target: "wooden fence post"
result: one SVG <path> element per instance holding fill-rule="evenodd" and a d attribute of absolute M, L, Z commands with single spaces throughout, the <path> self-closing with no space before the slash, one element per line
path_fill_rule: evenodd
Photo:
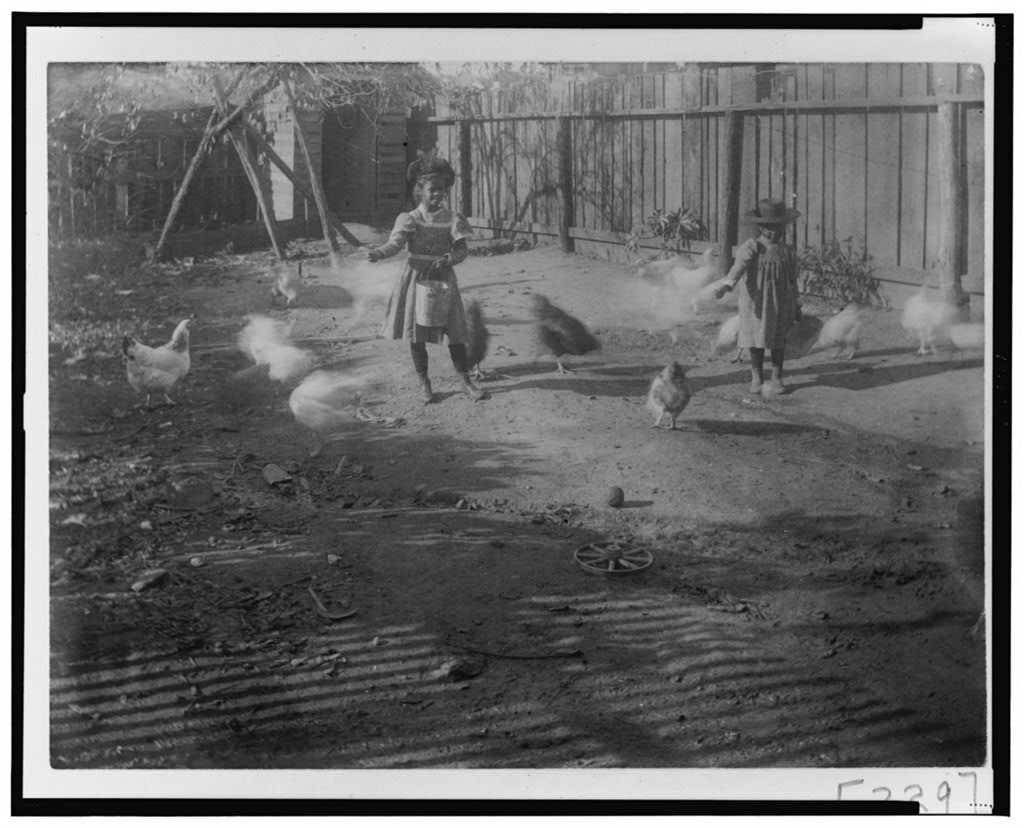
<path fill-rule="evenodd" d="M 724 149 L 726 162 L 722 194 L 720 199 L 718 219 L 719 229 L 719 270 L 724 275 L 732 266 L 732 251 L 738 240 L 740 206 L 739 202 L 743 157 L 743 112 L 727 111 L 724 117 Z"/>
<path fill-rule="evenodd" d="M 574 216 L 573 153 L 572 128 L 571 120 L 566 117 L 558 117 L 557 122 L 557 137 L 559 180 L 560 206 L 559 232 L 561 247 L 564 252 L 574 252 L 574 242 L 570 230 L 575 220 Z"/>
<path fill-rule="evenodd" d="M 964 234 L 966 201 L 961 172 L 960 121 L 961 109 L 957 103 L 940 103 L 937 109 L 937 158 L 940 202 L 941 206 L 939 252 L 940 283 L 943 296 L 947 302 L 959 307 L 963 297 L 961 274 L 965 257 L 966 242 Z"/>
<path fill-rule="evenodd" d="M 472 167 L 471 144 L 471 132 L 472 122 L 468 120 L 459 121 L 459 165 L 460 187 L 460 210 L 463 215 L 469 217 L 472 213 Z"/>

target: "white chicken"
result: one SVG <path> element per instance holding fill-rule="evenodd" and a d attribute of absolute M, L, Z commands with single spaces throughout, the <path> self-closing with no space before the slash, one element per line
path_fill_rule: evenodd
<path fill-rule="evenodd" d="M 283 297 L 286 301 L 286 305 L 290 307 L 297 298 L 303 285 L 302 262 L 298 261 L 294 268 L 288 263 L 280 263 L 276 270 L 274 283 L 271 289 L 272 298 Z"/>
<path fill-rule="evenodd" d="M 677 418 L 690 401 L 691 392 L 686 380 L 685 371 L 678 362 L 673 362 L 668 365 L 652 380 L 647 399 L 647 407 L 657 415 L 652 427 L 658 428 L 666 414 L 671 418 L 671 429 L 675 431 Z"/>
<path fill-rule="evenodd" d="M 257 366 L 266 366 L 269 378 L 284 383 L 298 379 L 312 371 L 315 364 L 313 354 L 290 343 L 290 327 L 279 321 L 254 314 L 247 316 L 247 324 L 238 335 L 238 348 L 251 357 Z"/>
<path fill-rule="evenodd" d="M 685 266 L 680 266 L 671 271 L 671 287 L 678 293 L 681 300 L 688 302 L 692 302 L 703 287 L 716 280 L 719 275 L 717 265 L 714 260 L 717 255 L 717 248 L 712 246 L 707 248 L 702 255 L 698 266 L 692 268 Z"/>
<path fill-rule="evenodd" d="M 362 400 L 363 394 L 378 385 L 368 373 L 351 373 L 321 369 L 310 374 L 293 390 L 289 398 L 289 406 L 296 420 L 314 433 L 316 444 L 309 456 L 314 457 L 319 455 L 331 433 L 350 425 L 355 421 L 355 412 Z"/>
<path fill-rule="evenodd" d="M 812 350 L 816 350 L 833 346 L 837 347 L 834 357 L 837 358 L 848 349 L 847 359 L 852 359 L 856 354 L 860 341 L 861 331 L 869 309 L 865 306 L 855 303 L 849 303 L 841 311 L 826 321 Z"/>
<path fill-rule="evenodd" d="M 730 282 L 726 277 L 715 280 L 700 288 L 691 301 L 691 309 L 694 314 L 698 314 L 723 307 L 736 307 L 738 299 L 738 294 L 735 290 L 727 292 L 721 299 L 715 297 L 716 290 Z"/>
<path fill-rule="evenodd" d="M 164 345 L 157 347 L 148 346 L 129 336 L 123 337 L 122 348 L 125 358 L 127 380 L 135 392 L 146 392 L 146 407 L 150 407 L 151 395 L 155 392 L 162 393 L 168 404 L 175 405 L 168 393 L 189 371 L 191 364 L 189 348 L 190 336 L 190 327 L 195 318 L 194 314 L 178 323 L 169 341 Z"/>
<path fill-rule="evenodd" d="M 738 336 L 740 325 L 740 316 L 736 314 L 725 320 L 720 327 L 716 338 L 715 351 L 721 353 L 728 351 L 737 346 Z M 737 348 L 736 354 L 730 361 L 734 363 L 741 361 L 743 349 Z"/>
<path fill-rule="evenodd" d="M 677 255 L 671 258 L 665 259 L 641 260 L 634 263 L 636 276 L 641 279 L 654 284 L 664 284 L 674 269 L 681 266 L 681 260 Z"/>
<path fill-rule="evenodd" d="M 985 325 L 981 323 L 956 323 L 950 325 L 947 331 L 947 335 L 954 348 L 959 351 L 979 349 L 983 349 L 985 345 Z"/>
<path fill-rule="evenodd" d="M 943 298 L 938 292 L 930 293 L 927 285 L 922 285 L 919 291 L 908 300 L 902 316 L 902 326 L 908 333 L 917 338 L 920 345 L 916 355 L 936 354 L 936 340 L 947 331 L 957 318 L 957 309 Z"/>

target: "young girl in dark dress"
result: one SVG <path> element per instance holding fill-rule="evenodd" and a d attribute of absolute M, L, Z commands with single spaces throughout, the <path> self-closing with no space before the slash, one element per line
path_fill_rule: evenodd
<path fill-rule="evenodd" d="M 745 218 L 759 228 L 757 238 L 749 239 L 738 248 L 733 266 L 726 277 L 729 281 L 715 292 L 718 299 L 739 284 L 738 307 L 740 322 L 737 346 L 749 349 L 752 376 L 750 391 L 768 396 L 784 393 L 783 376 L 786 336 L 792 324 L 800 319 L 797 282 L 798 267 L 795 252 L 784 241 L 785 226 L 800 215 L 799 211 L 787 209 L 783 201 L 761 199 L 757 208 L 747 213 Z M 769 382 L 765 383 L 763 372 L 764 353 L 767 348 L 771 353 L 772 374 Z"/>

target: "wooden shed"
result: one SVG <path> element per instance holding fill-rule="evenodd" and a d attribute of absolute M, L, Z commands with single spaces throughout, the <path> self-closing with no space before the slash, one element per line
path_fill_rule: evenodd
<path fill-rule="evenodd" d="M 165 109 L 135 112 L 130 125 L 117 123 L 123 116 L 113 116 L 104 127 L 120 139 L 83 149 L 74 130 L 50 129 L 50 230 L 52 238 L 95 237 L 117 232 L 153 232 L 160 229 L 200 142 L 213 107 L 168 99 Z M 405 205 L 405 172 L 416 151 L 408 138 L 406 111 L 386 112 L 372 122 L 352 108 L 327 112 L 305 111 L 299 115 L 307 139 L 315 177 L 319 177 L 330 211 L 341 221 L 388 225 Z M 214 141 L 188 187 L 172 227 L 175 231 L 212 228 L 260 221 L 260 208 L 238 157 L 224 134 Z M 321 234 L 316 207 L 266 155 L 250 136 L 244 139 L 268 194 L 276 221 L 288 236 Z M 268 95 L 261 110 L 262 130 L 268 144 L 308 190 L 311 175 L 296 139 L 295 120 L 282 94 Z"/>

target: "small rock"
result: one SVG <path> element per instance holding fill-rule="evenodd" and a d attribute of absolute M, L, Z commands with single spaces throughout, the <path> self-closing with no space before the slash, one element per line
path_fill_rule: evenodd
<path fill-rule="evenodd" d="M 445 678 L 459 681 L 475 677 L 481 674 L 486 666 L 486 660 L 481 657 L 470 657 L 454 656 L 444 660 L 434 673 L 435 678 Z"/>
<path fill-rule="evenodd" d="M 205 561 L 201 557 L 195 556 L 190 558 L 189 562 L 190 566 L 197 568 L 201 567 L 205 565 Z"/>
<path fill-rule="evenodd" d="M 147 520 L 142 520 L 139 525 L 140 529 L 147 531 L 151 531 L 153 528 L 151 521 Z"/>
<path fill-rule="evenodd" d="M 132 584 L 131 589 L 137 593 L 160 584 L 165 579 L 168 574 L 167 570 L 163 569 L 155 569 L 144 573 Z"/>
<path fill-rule="evenodd" d="M 326 558 L 328 565 L 335 565 L 340 562 L 340 557 L 335 554 L 327 554 Z"/>
<path fill-rule="evenodd" d="M 262 473 L 265 480 L 271 486 L 292 480 L 292 476 L 281 467 L 272 463 L 264 466 Z"/>
<path fill-rule="evenodd" d="M 624 492 L 619 486 L 614 486 L 609 489 L 606 502 L 610 507 L 617 508 L 622 506 L 624 502 Z"/>

